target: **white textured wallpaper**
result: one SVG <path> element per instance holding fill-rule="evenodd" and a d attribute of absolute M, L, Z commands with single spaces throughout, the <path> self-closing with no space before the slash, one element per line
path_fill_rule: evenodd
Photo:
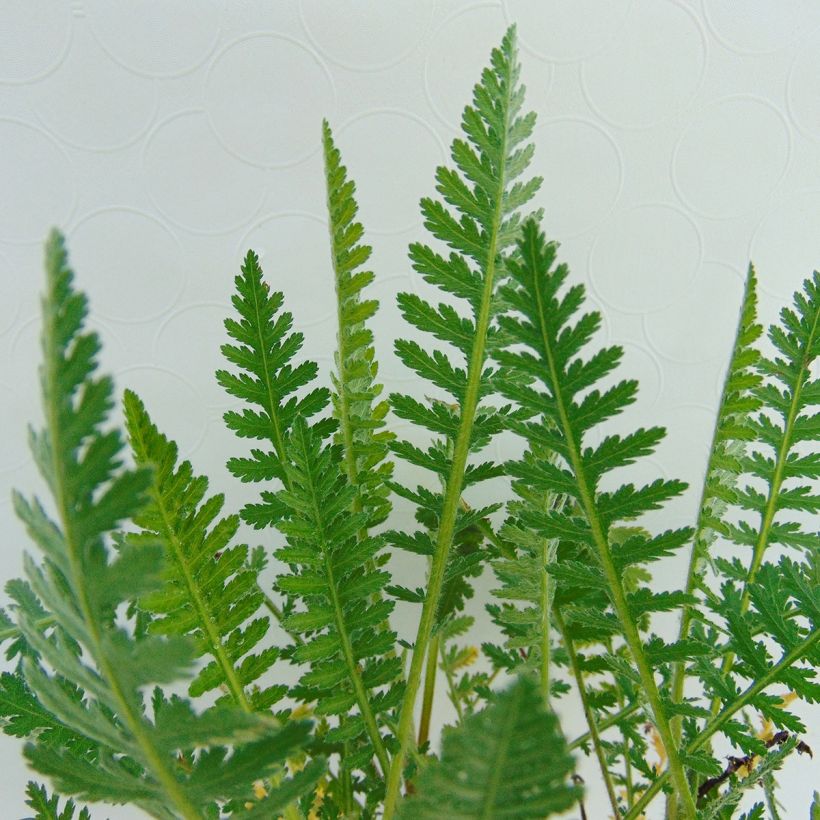
<path fill-rule="evenodd" d="M 223 428 L 220 415 L 232 404 L 213 381 L 234 277 L 246 248 L 258 251 L 268 279 L 285 297 L 326 379 L 334 346 L 335 310 L 325 219 L 319 123 L 328 117 L 358 192 L 382 309 L 374 326 L 386 390 L 414 388 L 392 353 L 393 338 L 408 333 L 391 302 L 399 290 L 425 291 L 406 262 L 406 244 L 423 236 L 417 200 L 433 191 L 433 168 L 444 161 L 471 89 L 509 22 L 518 22 L 529 105 L 538 112 L 534 169 L 545 181 L 537 203 L 545 209 L 544 227 L 605 316 L 603 340 L 626 347 L 624 371 L 643 386 L 629 424 L 663 423 L 670 435 L 643 470 L 696 483 L 703 472 L 717 400 L 748 261 L 759 269 L 762 317 L 768 322 L 820 260 L 820 4 L 806 0 L 509 0 L 502 2 L 199 0 L 0 0 L 0 461 L 1 583 L 21 574 L 25 535 L 10 510 L 10 489 L 40 489 L 26 445 L 25 423 L 39 419 L 36 373 L 42 242 L 52 224 L 65 230 L 78 285 L 90 294 L 93 325 L 103 337 L 105 367 L 142 395 L 158 423 L 236 507 L 256 492 L 234 484 L 223 463 L 242 448 Z M 0 817 L 23 817 L 24 769 L 16 742 L 0 737 Z M 820 782 L 818 762 L 796 757 L 788 761 L 784 818 L 807 818 L 811 792 Z M 607 816 L 592 760 L 584 760 L 590 819 Z M 696 500 L 692 492 L 665 516 L 667 527 L 690 522 Z M 818 710 L 802 710 L 811 727 L 807 742 L 819 751 Z M 665 564 L 662 585 L 680 585 L 683 564 Z M 409 636 L 418 610 L 400 608 L 401 630 Z M 582 726 L 569 700 L 563 705 L 569 734 Z M 421 577 L 422 567 L 410 556 L 396 565 Z M 98 810 L 94 817 L 135 817 L 135 812 Z"/>

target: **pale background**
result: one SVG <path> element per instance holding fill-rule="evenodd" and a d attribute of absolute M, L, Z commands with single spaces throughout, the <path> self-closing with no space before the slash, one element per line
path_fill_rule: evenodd
<path fill-rule="evenodd" d="M 9 490 L 39 488 L 25 444 L 24 424 L 39 417 L 35 375 L 42 241 L 52 224 L 65 229 L 79 284 L 91 294 L 94 327 L 103 334 L 105 367 L 142 394 L 158 421 L 234 506 L 253 495 L 235 486 L 222 465 L 241 448 L 222 428 L 221 415 L 230 404 L 212 379 L 233 280 L 245 249 L 256 248 L 272 284 L 282 290 L 326 379 L 334 342 L 334 298 L 327 249 L 320 147 L 320 118 L 329 117 L 358 190 L 383 306 L 375 327 L 387 390 L 413 388 L 392 354 L 392 340 L 405 331 L 391 302 L 398 290 L 421 289 L 406 260 L 406 243 L 422 236 L 417 200 L 433 190 L 433 166 L 444 161 L 470 90 L 509 21 L 519 22 L 529 105 L 538 111 L 536 171 L 546 178 L 538 203 L 545 208 L 545 228 L 605 314 L 605 338 L 626 347 L 626 367 L 644 386 L 629 423 L 664 423 L 671 433 L 644 472 L 699 480 L 746 267 L 751 257 L 760 271 L 763 317 L 768 321 L 820 258 L 820 5 L 796 0 L 736 3 L 725 0 L 570 0 L 487 2 L 271 2 L 267 0 L 202 0 L 183 2 L 1 0 L 0 13 L 0 518 L 4 535 L 0 583 L 20 574 L 25 537 L 10 511 Z M 16 742 L 0 736 L 0 817 L 23 817 L 24 769 Z M 781 794 L 788 818 L 806 818 L 819 764 L 804 757 L 789 760 Z M 582 761 L 591 819 L 606 814 L 592 761 Z M 691 521 L 692 495 L 666 515 L 667 526 Z M 820 751 L 817 712 L 805 709 L 811 746 Z M 417 612 L 410 607 L 399 610 L 400 630 L 410 638 Z M 569 700 L 561 704 L 570 736 L 582 728 Z M 681 584 L 681 562 L 667 566 L 662 585 Z M 420 578 L 422 569 L 411 556 L 397 565 Z M 99 810 L 94 817 L 133 817 L 135 812 Z"/>

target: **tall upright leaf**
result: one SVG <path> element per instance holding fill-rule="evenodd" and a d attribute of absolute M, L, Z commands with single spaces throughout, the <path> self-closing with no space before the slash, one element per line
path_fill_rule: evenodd
<path fill-rule="evenodd" d="M 615 369 L 624 351 L 617 347 L 603 348 L 585 359 L 580 354 L 600 325 L 600 315 L 593 312 L 578 315 L 584 301 L 584 287 L 577 285 L 561 291 L 569 272 L 564 264 L 555 267 L 556 245 L 547 243 L 535 220 L 527 220 L 519 243 L 520 259 L 508 262 L 511 279 L 501 290 L 511 311 L 499 320 L 515 348 L 495 351 L 496 358 L 516 378 L 500 382 L 501 389 L 509 399 L 519 402 L 538 421 L 513 424 L 527 439 L 555 453 L 558 462 L 508 464 L 509 472 L 531 483 L 532 488 L 565 495 L 571 502 L 561 509 L 524 511 L 523 521 L 546 538 L 560 538 L 593 555 L 597 563 L 587 568 L 587 587 L 606 591 L 612 613 L 590 608 L 587 618 L 603 630 L 622 635 L 668 755 L 671 771 L 687 817 L 695 817 L 695 805 L 670 727 L 670 713 L 659 692 L 654 673 L 665 664 L 686 658 L 694 647 L 679 643 L 670 646 L 656 636 L 646 640 L 639 635 L 639 618 L 650 612 L 676 608 L 689 599 L 680 593 L 653 593 L 643 586 L 630 593 L 624 585 L 624 569 L 632 563 L 650 560 L 685 542 L 692 533 L 687 530 L 654 538 L 637 533 L 615 550 L 610 542 L 610 530 L 617 522 L 634 520 L 684 491 L 683 482 L 658 480 L 640 488 L 628 483 L 611 490 L 602 489 L 602 477 L 651 453 L 665 434 L 662 428 L 639 429 L 629 435 L 608 435 L 595 447 L 589 435 L 600 423 L 621 413 L 635 398 L 638 383 L 625 380 L 602 390 L 594 386 Z"/>
<path fill-rule="evenodd" d="M 520 83 L 515 28 L 511 28 L 491 57 L 491 66 L 485 70 L 461 119 L 465 139 L 454 139 L 450 153 L 456 168 L 439 167 L 436 174 L 437 189 L 443 201 L 425 198 L 420 202 L 425 225 L 434 238 L 451 249 L 447 257 L 423 243 L 410 245 L 411 264 L 426 282 L 440 289 L 450 299 L 437 306 L 412 293 L 399 294 L 398 303 L 405 319 L 417 329 L 446 344 L 445 350 L 406 339 L 396 342 L 397 355 L 414 373 L 448 395 L 448 400 L 426 405 L 407 395 L 390 396 L 395 414 L 452 443 L 452 447 L 421 449 L 404 440 L 393 444 L 393 452 L 412 464 L 434 473 L 444 491 L 396 489 L 431 514 L 437 524 L 433 537 L 422 531 L 397 542 L 400 546 L 409 544 L 431 556 L 430 573 L 408 676 L 407 688 L 398 726 L 400 751 L 394 758 L 388 782 L 384 817 L 390 819 L 395 809 L 405 757 L 412 738 L 413 713 L 428 644 L 434 627 L 453 542 L 459 532 L 486 515 L 486 511 L 464 511 L 459 503 L 464 489 L 501 472 L 492 463 L 468 464 L 470 455 L 482 448 L 501 427 L 503 413 L 482 401 L 492 392 L 495 371 L 487 365 L 489 353 L 501 340 L 493 321 L 498 311 L 497 284 L 506 275 L 506 264 L 520 224 L 520 212 L 540 185 L 540 179 L 522 180 L 534 150 L 527 141 L 534 125 L 534 114 L 521 114 L 524 90 Z"/>
<path fill-rule="evenodd" d="M 291 331 L 294 317 L 281 309 L 285 298 L 281 292 L 272 292 L 264 280 L 258 257 L 253 251 L 248 250 L 240 274 L 235 278 L 236 292 L 231 299 L 239 317 L 225 319 L 225 327 L 234 344 L 224 344 L 221 349 L 223 355 L 237 370 L 219 369 L 216 374 L 219 384 L 231 395 L 251 405 L 240 412 L 232 410 L 225 413 L 225 423 L 238 437 L 265 442 L 265 449 L 253 448 L 249 456 L 231 458 L 228 463 L 229 471 L 244 482 L 284 482 L 285 439 L 296 417 L 311 418 L 327 406 L 330 394 L 324 387 L 297 394 L 314 380 L 318 369 L 314 362 L 304 361 L 294 365 L 292 361 L 303 345 L 303 333 Z M 246 505 L 241 512 L 242 519 L 256 528 L 270 527 L 277 522 L 283 511 L 275 500 L 275 487 L 261 491 L 261 502 Z"/>
<path fill-rule="evenodd" d="M 384 429 L 388 403 L 378 399 L 383 387 L 376 382 L 378 369 L 373 342 L 373 335 L 366 322 L 375 315 L 378 305 L 375 300 L 363 298 L 364 289 L 373 282 L 374 274 L 364 268 L 372 252 L 371 247 L 362 243 L 364 229 L 357 219 L 358 207 L 355 197 L 355 183 L 349 179 L 339 151 L 335 144 L 329 124 L 325 121 L 323 125 L 323 142 L 331 248 L 337 299 L 338 339 L 332 397 L 335 415 L 339 422 L 338 441 L 343 447 L 345 472 L 357 491 L 353 504 L 353 512 L 368 511 L 367 526 L 374 526 L 384 521 L 390 510 L 387 482 L 392 472 L 392 463 L 386 460 L 391 433 Z"/>

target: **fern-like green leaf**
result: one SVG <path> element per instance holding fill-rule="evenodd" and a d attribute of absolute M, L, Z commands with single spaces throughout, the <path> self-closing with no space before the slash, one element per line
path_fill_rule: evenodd
<path fill-rule="evenodd" d="M 465 487 L 501 473 L 494 464 L 468 465 L 470 456 L 485 446 L 503 426 L 504 411 L 481 401 L 492 392 L 496 372 L 489 366 L 489 352 L 502 341 L 493 321 L 499 307 L 496 288 L 505 275 L 507 262 L 520 225 L 521 211 L 539 187 L 540 179 L 523 179 L 534 149 L 527 141 L 534 125 L 534 114 L 521 114 L 524 92 L 520 82 L 515 28 L 510 28 L 473 91 L 473 104 L 465 108 L 461 121 L 465 139 L 454 139 L 450 153 L 456 168 L 438 168 L 436 175 L 437 189 L 443 201 L 425 198 L 420 203 L 426 229 L 451 250 L 447 256 L 421 242 L 409 246 L 412 266 L 426 282 L 440 289 L 449 298 L 437 306 L 414 294 L 400 293 L 397 303 L 405 319 L 418 330 L 446 343 L 446 350 L 404 339 L 396 343 L 396 355 L 417 375 L 448 395 L 447 400 L 425 405 L 412 396 L 393 394 L 390 401 L 396 415 L 442 438 L 448 447 L 423 450 L 404 440 L 393 443 L 393 453 L 412 464 L 435 473 L 444 492 L 415 494 L 436 522 L 430 575 L 409 673 L 407 691 L 399 722 L 400 753 L 396 756 L 388 784 L 385 816 L 389 819 L 395 808 L 404 760 L 411 738 L 414 706 L 429 641 L 439 614 L 438 608 L 452 546 L 460 530 L 460 500 Z"/>
<path fill-rule="evenodd" d="M 522 677 L 481 712 L 466 718 L 461 727 L 444 731 L 441 760 L 427 764 L 414 783 L 414 793 L 400 804 L 399 816 L 404 820 L 437 820 L 441 818 L 495 818 L 500 817 L 541 818 L 566 810 L 579 796 L 579 789 L 571 784 L 569 779 L 574 767 L 554 714 L 544 710 L 536 685 L 527 677 Z"/>
<path fill-rule="evenodd" d="M 594 312 L 578 315 L 584 300 L 583 286 L 577 285 L 562 291 L 568 272 L 565 265 L 555 266 L 556 245 L 547 243 L 535 220 L 528 220 L 519 243 L 520 258 L 507 263 L 512 279 L 501 291 L 511 312 L 498 320 L 516 349 L 497 350 L 495 356 L 514 378 L 500 381 L 501 392 L 527 409 L 529 416 L 541 421 L 513 423 L 514 429 L 535 443 L 552 450 L 559 462 L 540 464 L 537 477 L 528 465 L 507 465 L 512 475 L 531 484 L 530 490 L 565 495 L 570 502 L 561 509 L 522 511 L 522 522 L 546 538 L 557 538 L 576 545 L 579 555 L 592 555 L 612 609 L 611 619 L 597 609 L 589 610 L 589 617 L 623 635 L 667 753 L 676 786 L 686 803 L 687 816 L 694 817 L 694 804 L 670 729 L 668 711 L 663 703 L 654 676 L 655 668 L 681 658 L 676 649 L 655 638 L 650 659 L 639 632 L 639 620 L 645 613 L 665 610 L 689 600 L 686 595 L 670 600 L 643 587 L 630 591 L 625 586 L 619 554 L 647 545 L 651 539 L 636 533 L 617 550 L 610 544 L 610 531 L 617 523 L 634 521 L 684 490 L 683 482 L 658 480 L 640 488 L 628 483 L 613 490 L 602 489 L 602 478 L 652 452 L 665 433 L 662 428 L 639 429 L 627 435 L 607 435 L 595 446 L 590 444 L 590 432 L 604 420 L 619 414 L 636 396 L 637 382 L 622 382 L 603 390 L 594 386 L 614 370 L 623 354 L 619 347 L 605 348 L 584 359 L 581 354 L 600 325 L 600 315 Z M 682 541 L 692 533 L 684 531 Z"/>
<path fill-rule="evenodd" d="M 143 693 L 152 684 L 176 681 L 189 671 L 193 658 L 188 638 L 150 635 L 137 639 L 116 621 L 117 610 L 132 600 L 154 592 L 162 580 L 163 545 L 121 543 L 115 555 L 110 546 L 112 530 L 141 512 L 152 480 L 149 468 L 122 469 L 120 431 L 105 428 L 112 403 L 112 379 L 94 376 L 99 342 L 95 334 L 82 332 L 88 304 L 73 288 L 62 237 L 54 232 L 46 250 L 47 287 L 43 302 L 43 360 L 41 379 L 46 425 L 42 432 L 31 432 L 32 451 L 53 496 L 56 518 L 52 518 L 40 502 L 14 494 L 15 508 L 45 558 L 40 565 L 27 555 L 24 563 L 34 597 L 49 604 L 55 628 L 46 634 L 38 627 L 44 609 L 27 594 L 16 597 L 17 624 L 33 652 L 21 662 L 27 685 L 40 704 L 64 726 L 96 743 L 100 751 L 92 756 L 70 744 L 56 745 L 37 736 L 25 749 L 32 767 L 49 777 L 60 792 L 92 801 L 129 802 L 157 817 L 201 818 L 214 801 L 252 793 L 243 759 L 253 757 L 257 778 L 280 770 L 284 755 L 306 742 L 309 728 L 304 722 L 279 730 L 274 721 L 233 709 L 212 709 L 197 715 L 185 700 L 154 698 L 153 717 L 148 710 Z M 215 756 L 224 763 L 220 778 L 200 775 Z M 180 766 L 178 754 L 189 750 L 190 767 Z M 82 700 L 65 680 L 84 690 Z"/>
<path fill-rule="evenodd" d="M 219 383 L 229 394 L 251 405 L 240 412 L 232 410 L 225 413 L 225 423 L 238 437 L 266 442 L 266 449 L 253 448 L 249 456 L 232 458 L 228 463 L 229 470 L 243 482 L 284 481 L 285 439 L 296 417 L 310 418 L 323 410 L 329 402 L 329 392 L 323 387 L 296 394 L 314 380 L 318 369 L 315 363 L 307 361 L 295 365 L 291 362 L 303 344 L 303 333 L 291 332 L 293 316 L 281 310 L 284 299 L 282 292 L 271 292 L 263 277 L 258 257 L 248 250 L 239 276 L 235 278 L 236 292 L 231 299 L 239 317 L 225 319 L 226 330 L 235 343 L 222 345 L 222 354 L 237 371 L 218 370 L 216 376 Z M 246 505 L 241 512 L 243 520 L 258 529 L 274 525 L 284 513 L 272 490 L 262 490 L 261 502 Z"/>
<path fill-rule="evenodd" d="M 332 259 L 337 297 L 338 339 L 332 397 L 335 415 L 339 422 L 337 441 L 343 446 L 345 472 L 357 491 L 353 506 L 354 512 L 367 511 L 369 526 L 375 526 L 385 520 L 390 510 L 388 482 L 392 472 L 392 463 L 386 461 L 388 443 L 394 436 L 384 429 L 388 403 L 378 399 L 383 387 L 376 382 L 378 366 L 373 345 L 373 335 L 366 322 L 375 315 L 378 305 L 375 300 L 362 298 L 363 291 L 374 279 L 373 272 L 363 269 L 373 250 L 361 242 L 365 230 L 357 220 L 358 206 L 355 199 L 355 183 L 349 179 L 339 151 L 335 144 L 329 124 L 325 121 L 323 125 L 323 143 Z"/>
<path fill-rule="evenodd" d="M 75 803 L 71 800 L 67 801 L 61 810 L 58 795 L 49 796 L 44 786 L 29 781 L 26 790 L 27 797 L 26 804 L 36 812 L 30 820 L 75 820 L 90 820 L 91 816 L 88 809 L 84 807 L 77 814 Z"/>
<path fill-rule="evenodd" d="M 773 665 L 764 636 L 779 646 L 782 658 L 801 659 L 794 653 L 810 639 L 818 624 L 815 606 L 820 534 L 801 523 L 820 511 L 820 498 L 813 486 L 820 475 L 820 456 L 809 444 L 815 440 L 820 399 L 820 379 L 812 378 L 812 368 L 820 352 L 820 274 L 815 273 L 794 296 L 794 308 L 783 308 L 780 323 L 769 328 L 769 338 L 776 352 L 773 358 L 761 358 L 758 367 L 763 382 L 753 390 L 760 409 L 747 423 L 750 451 L 742 460 L 742 486 L 735 491 L 729 510 L 720 523 L 721 534 L 745 550 L 749 558 L 739 562 L 717 561 L 722 594 L 706 599 L 717 619 L 716 626 L 729 625 L 729 639 L 721 643 L 722 661 L 719 674 L 710 666 L 700 665 L 699 670 L 712 701 L 712 714 L 732 707 L 740 683 L 767 673 Z M 816 675 L 785 668 L 778 678 L 802 696 L 812 700 L 817 693 Z M 770 547 L 776 545 L 806 560 L 794 561 L 783 556 L 778 565 L 765 559 Z M 738 727 L 732 740 L 745 749 L 756 745 L 754 735 Z M 797 620 L 788 616 L 795 608 L 808 619 L 809 631 Z M 788 726 L 790 712 L 781 709 L 775 723 Z M 756 704 L 766 712 L 762 694 Z M 717 629 L 709 635 L 717 640 Z M 816 650 L 807 649 L 808 658 Z"/>
<path fill-rule="evenodd" d="M 382 590 L 389 577 L 385 571 L 373 570 L 370 563 L 384 545 L 381 538 L 358 536 L 368 520 L 368 512 L 350 513 L 351 502 L 358 490 L 348 483 L 342 469 L 342 453 L 339 445 L 323 445 L 317 433 L 301 417 L 294 422 L 286 444 L 287 487 L 277 495 L 277 500 L 288 512 L 277 525 L 287 538 L 287 544 L 275 554 L 293 570 L 278 579 L 281 590 L 304 601 L 304 609 L 289 616 L 285 623 L 290 630 L 310 636 L 304 645 L 294 649 L 294 660 L 311 662 L 311 669 L 302 676 L 294 693 L 303 701 L 316 701 L 318 714 L 348 716 L 354 706 L 359 711 L 326 737 L 327 742 L 366 740 L 362 753 L 345 760 L 346 765 L 364 768 L 375 755 L 383 772 L 387 772 L 389 761 L 382 732 L 383 714 L 397 705 L 402 689 L 396 682 L 401 673 L 400 659 L 391 655 L 396 638 L 387 621 L 393 605 L 388 601 L 371 599 Z"/>
<path fill-rule="evenodd" d="M 191 636 L 199 654 L 212 658 L 188 688 L 193 697 L 223 686 L 234 703 L 247 711 L 267 709 L 286 693 L 284 685 L 247 691 L 274 662 L 279 654 L 275 647 L 258 648 L 270 628 L 268 617 L 257 615 L 264 598 L 257 584 L 257 575 L 249 565 L 246 545 L 231 545 L 239 523 L 237 515 L 218 519 L 223 503 L 222 495 L 206 498 L 207 478 L 194 475 L 190 462 L 178 464 L 176 444 L 168 440 L 152 422 L 141 400 L 130 390 L 124 396 L 126 426 L 137 465 L 154 467 L 149 503 L 134 519 L 144 532 L 139 536 L 129 536 L 131 543 L 162 541 L 167 549 L 167 580 L 162 589 L 142 598 L 141 607 L 156 616 L 149 628 L 155 634 Z"/>

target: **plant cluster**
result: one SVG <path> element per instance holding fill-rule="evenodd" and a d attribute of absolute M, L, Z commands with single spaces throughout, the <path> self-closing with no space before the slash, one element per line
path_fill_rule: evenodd
<path fill-rule="evenodd" d="M 124 436 L 114 422 L 113 380 L 97 372 L 98 336 L 84 329 L 88 301 L 76 288 L 61 235 L 47 240 L 40 379 L 45 425 L 30 431 L 31 451 L 51 495 L 47 502 L 15 492 L 13 505 L 39 552 L 25 557 L 25 578 L 7 585 L 11 605 L 0 623 L 10 668 L 0 676 L 0 721 L 5 732 L 24 739 L 26 760 L 59 794 L 32 783 L 27 798 L 36 818 L 89 818 L 73 800 L 133 805 L 158 818 L 539 818 L 584 805 L 572 753 L 594 754 L 614 818 L 638 818 L 662 794 L 668 818 L 733 818 L 747 790 L 760 796 L 743 818 L 777 817 L 776 772 L 794 752 L 810 752 L 791 702 L 820 700 L 820 540 L 816 526 L 820 383 L 813 368 L 820 350 L 820 274 L 808 278 L 765 338 L 756 318 L 756 275 L 750 267 L 696 518 L 690 526 L 649 531 L 645 518 L 687 489 L 681 480 L 625 481 L 623 470 L 654 452 L 666 431 L 624 426 L 639 385 L 619 375 L 622 348 L 594 342 L 600 323 L 529 205 L 542 180 L 528 174 L 535 114 L 525 112 L 514 29 L 509 30 L 476 85 L 448 166 L 436 170 L 436 196 L 420 201 L 429 241 L 409 245 L 411 267 L 442 299 L 440 303 L 402 292 L 397 303 L 412 332 L 394 345 L 397 358 L 418 377 L 419 392 L 381 397 L 372 321 L 377 310 L 355 193 L 327 123 L 323 130 L 331 256 L 338 304 L 338 348 L 328 388 L 300 351 L 304 340 L 250 251 L 237 277 L 217 381 L 242 406 L 225 414 L 226 426 L 248 444 L 226 466 L 253 496 L 239 512 L 228 512 L 131 390 L 123 394 Z M 487 672 L 471 665 L 479 650 L 468 643 L 473 580 L 487 570 L 498 578 L 488 610 L 502 638 L 481 645 Z M 439 670 L 456 715 L 436 755 L 428 739 Z M 390 574 L 392 551 L 409 550 L 427 570 L 424 587 L 401 586 Z M 563 737 L 557 715 L 568 691 L 579 696 L 589 731 L 572 741 Z M 688 573 L 682 588 L 661 591 L 651 578 L 658 561 L 688 554 Z M 418 606 L 417 632 L 410 643 L 398 639 L 390 618 L 397 600 Z M 504 432 L 521 439 L 522 457 L 501 464 L 487 456 L 489 443 Z M 507 477 L 507 501 L 475 507 L 475 486 Z M 392 498 L 412 503 L 416 525 L 396 528 Z M 652 620 L 658 612 L 677 616 L 677 635 L 661 637 Z M 264 546 L 251 548 L 237 539 L 241 521 L 255 529 Z M 271 590 L 259 575 L 271 557 L 282 567 Z M 282 663 L 300 670 L 295 686 L 275 682 Z M 409 423 L 407 439 L 388 431 L 390 414 Z M 271 636 L 274 621 L 288 638 L 278 647 Z M 731 745 L 729 764 L 714 749 Z"/>

